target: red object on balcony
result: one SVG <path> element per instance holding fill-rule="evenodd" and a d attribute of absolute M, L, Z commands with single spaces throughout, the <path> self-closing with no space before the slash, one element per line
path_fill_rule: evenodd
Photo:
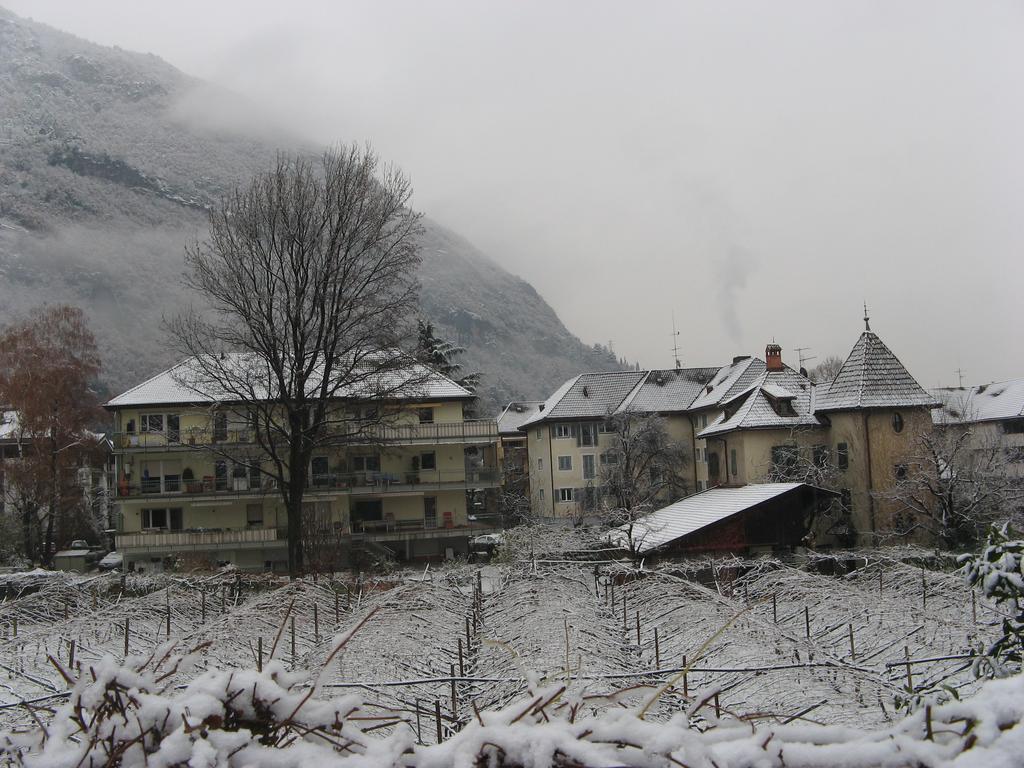
<path fill-rule="evenodd" d="M 453 512 L 449 510 L 444 512 L 443 514 L 444 528 L 454 528 Z"/>

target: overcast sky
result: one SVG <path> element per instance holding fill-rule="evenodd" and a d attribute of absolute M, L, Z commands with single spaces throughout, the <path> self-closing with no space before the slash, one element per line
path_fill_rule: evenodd
<path fill-rule="evenodd" d="M 1024 3 L 981 0 L 900 2 L 613 2 L 347 2 L 211 0 L 0 0 L 10 9 L 98 42 L 155 53 L 191 74 L 215 81 L 269 107 L 295 132 L 322 142 L 365 138 L 412 177 L 418 208 L 466 236 L 508 269 L 530 281 L 581 339 L 606 343 L 644 367 L 672 366 L 672 316 L 675 312 L 684 365 L 718 364 L 735 353 L 761 353 L 772 337 L 783 345 L 786 361 L 796 364 L 796 346 L 845 357 L 863 327 L 861 302 L 867 300 L 875 329 L 925 386 L 956 384 L 959 367 L 970 384 L 1024 375 L 1024 209 Z"/>

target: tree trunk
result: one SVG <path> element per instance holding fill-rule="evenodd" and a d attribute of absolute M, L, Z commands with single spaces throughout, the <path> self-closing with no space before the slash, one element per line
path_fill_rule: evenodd
<path fill-rule="evenodd" d="M 43 545 L 42 560 L 47 567 L 52 567 L 54 550 L 54 533 L 55 519 L 59 502 L 59 497 L 57 485 L 58 478 L 57 465 L 57 453 L 54 439 L 51 434 L 50 444 L 50 473 L 49 482 L 50 486 L 49 501 L 49 506 L 45 539 Z"/>
<path fill-rule="evenodd" d="M 310 458 L 304 446 L 304 424 L 300 415 L 292 415 L 290 419 L 293 438 L 289 447 L 289 472 L 286 503 L 287 511 L 288 574 L 293 579 L 302 576 L 304 569 L 303 534 L 303 522 L 302 505 L 306 483 L 306 473 Z"/>

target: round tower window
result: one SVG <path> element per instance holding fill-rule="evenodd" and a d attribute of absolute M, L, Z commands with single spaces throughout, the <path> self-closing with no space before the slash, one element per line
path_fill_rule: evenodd
<path fill-rule="evenodd" d="M 897 434 L 903 430 L 904 422 L 903 418 L 899 412 L 893 414 L 892 421 L 892 427 Z"/>

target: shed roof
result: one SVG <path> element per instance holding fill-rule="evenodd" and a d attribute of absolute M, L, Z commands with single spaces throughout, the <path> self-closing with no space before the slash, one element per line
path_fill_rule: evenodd
<path fill-rule="evenodd" d="M 939 404 L 934 397 L 924 390 L 876 334 L 870 331 L 864 331 L 854 346 L 835 379 L 818 397 L 818 412 L 868 409 L 873 408 L 925 407 L 935 407 Z"/>
<path fill-rule="evenodd" d="M 498 417 L 498 434 L 504 436 L 524 436 L 520 428 L 522 424 L 534 417 L 539 411 L 539 407 L 543 405 L 543 401 L 511 401 Z"/>
<path fill-rule="evenodd" d="M 642 554 L 656 549 L 765 502 L 791 492 L 807 485 L 803 483 L 764 483 L 732 488 L 718 487 L 692 495 L 652 513 L 632 524 L 632 540 L 636 551 Z M 628 547 L 630 534 L 629 525 L 624 525 L 613 530 L 609 535 L 609 540 L 618 546 Z"/>

